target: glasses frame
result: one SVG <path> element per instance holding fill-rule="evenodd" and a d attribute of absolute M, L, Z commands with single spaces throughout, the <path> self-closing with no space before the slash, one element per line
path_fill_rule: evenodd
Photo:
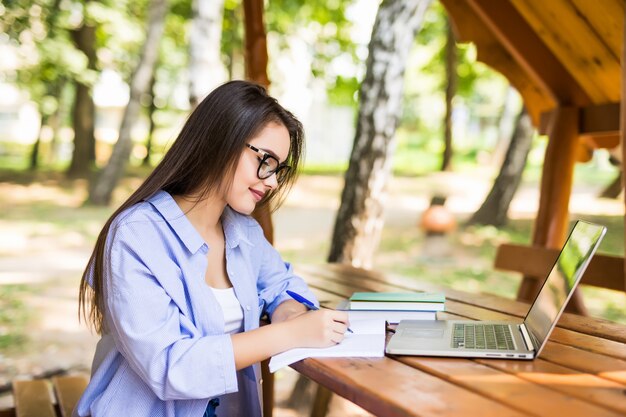
<path fill-rule="evenodd" d="M 259 164 L 257 170 L 257 175 L 258 179 L 263 180 L 270 178 L 272 175 L 276 174 L 276 178 L 279 183 L 282 182 L 291 168 L 289 165 L 282 163 L 274 156 L 267 152 L 247 143 L 246 142 L 246 146 L 251 150 L 257 153 L 259 157 Z M 261 171 L 264 165 L 268 159 L 276 160 L 277 167 L 268 171 L 265 175 L 261 175 Z"/>

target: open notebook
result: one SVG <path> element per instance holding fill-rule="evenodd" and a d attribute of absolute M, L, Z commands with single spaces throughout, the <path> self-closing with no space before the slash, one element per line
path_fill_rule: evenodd
<path fill-rule="evenodd" d="M 272 357 L 269 363 L 269 368 L 272 373 L 283 367 L 309 357 L 383 357 L 385 346 L 385 319 L 353 319 L 350 315 L 350 328 L 354 333 L 346 333 L 343 341 L 339 344 L 326 348 L 299 348 L 286 351 Z"/>

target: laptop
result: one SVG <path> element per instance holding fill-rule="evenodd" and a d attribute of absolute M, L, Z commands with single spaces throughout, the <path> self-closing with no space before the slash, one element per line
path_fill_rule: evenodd
<path fill-rule="evenodd" d="M 582 221 L 577 221 L 523 322 L 523 323 L 483 321 L 453 320 L 432 321 L 404 320 L 399 323 L 386 348 L 386 353 L 398 355 L 441 356 L 450 357 L 524 359 L 534 359 L 540 354 L 573 292 L 590 262 L 606 232 L 606 227 Z"/>

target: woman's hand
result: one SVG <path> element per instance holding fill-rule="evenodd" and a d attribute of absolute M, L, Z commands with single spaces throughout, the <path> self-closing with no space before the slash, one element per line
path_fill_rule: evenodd
<path fill-rule="evenodd" d="M 345 312 L 326 309 L 304 312 L 298 308 L 291 310 L 287 304 L 280 312 L 279 308 L 289 301 L 280 304 L 274 312 L 272 324 L 249 331 L 231 335 L 234 351 L 236 368 L 239 370 L 284 351 L 295 348 L 310 347 L 329 347 L 341 342 L 349 324 L 348 314 Z"/>
<path fill-rule="evenodd" d="M 344 339 L 344 335 L 349 325 L 348 315 L 346 312 L 327 309 L 322 309 L 311 311 L 293 318 L 284 324 L 291 324 L 291 334 L 294 339 L 295 347 L 310 347 L 319 348 L 332 346 L 339 343 Z"/>
<path fill-rule="evenodd" d="M 292 319 L 307 312 L 308 311 L 307 307 L 300 303 L 294 300 L 287 300 L 278 305 L 278 306 L 274 311 L 271 317 L 271 323 L 278 323 Z"/>

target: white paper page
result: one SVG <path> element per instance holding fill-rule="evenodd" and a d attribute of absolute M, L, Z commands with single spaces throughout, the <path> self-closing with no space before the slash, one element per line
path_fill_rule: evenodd
<path fill-rule="evenodd" d="M 369 319 L 365 320 L 359 319 L 354 320 L 350 319 L 350 329 L 355 333 L 345 333 L 345 338 L 340 344 L 326 348 L 300 348 L 294 349 L 278 354 L 271 358 L 269 365 L 270 371 L 272 373 L 281 368 L 303 359 L 311 357 L 380 357 L 384 356 L 385 332 L 385 319 Z"/>

